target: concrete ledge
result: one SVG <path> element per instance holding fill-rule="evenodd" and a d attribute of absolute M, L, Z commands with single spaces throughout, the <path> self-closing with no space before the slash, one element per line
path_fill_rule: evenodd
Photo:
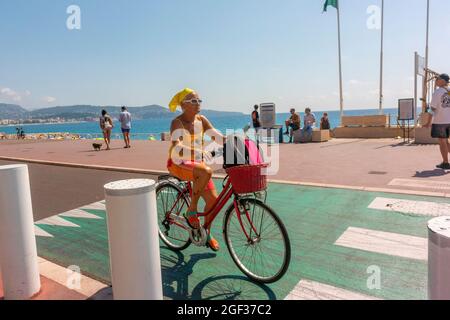
<path fill-rule="evenodd" d="M 439 143 L 438 139 L 432 138 L 431 135 L 431 128 L 416 128 L 415 131 L 415 144 L 439 144 Z"/>
<path fill-rule="evenodd" d="M 342 119 L 342 126 L 345 127 L 353 126 L 368 127 L 385 127 L 389 126 L 389 116 L 387 115 L 370 115 L 368 116 L 343 116 Z"/>
<path fill-rule="evenodd" d="M 312 142 L 326 142 L 330 140 L 331 139 L 330 134 L 330 130 L 314 130 L 313 133 L 312 138 Z"/>
<path fill-rule="evenodd" d="M 392 138 L 403 137 L 403 129 L 394 127 L 395 128 L 381 127 L 361 127 L 355 128 L 339 127 L 332 130 L 332 135 L 334 138 L 365 139 L 377 139 Z M 410 128 L 410 137 L 414 139 L 414 128 Z"/>
<path fill-rule="evenodd" d="M 28 163 L 54 166 L 74 168 L 84 169 L 88 169 L 119 172 L 139 174 L 144 174 L 159 175 L 168 174 L 168 171 L 156 170 L 139 169 L 122 167 L 111 166 L 93 165 L 81 164 L 65 162 L 61 162 L 42 160 L 27 159 L 23 158 L 9 157 L 4 157 L 0 156 L 0 160 L 10 161 L 14 161 Z"/>
<path fill-rule="evenodd" d="M 293 132 L 293 142 L 296 143 L 307 143 L 312 142 L 313 136 L 311 135 L 306 135 L 304 134 L 302 129 L 300 129 Z"/>

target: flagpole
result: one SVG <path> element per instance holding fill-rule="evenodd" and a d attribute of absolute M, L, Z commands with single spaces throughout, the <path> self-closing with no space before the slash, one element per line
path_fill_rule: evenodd
<path fill-rule="evenodd" d="M 340 13 L 340 7 L 338 3 L 336 10 L 337 8 L 337 13 L 338 33 L 338 41 L 339 61 L 339 73 L 340 93 L 340 114 L 341 126 L 342 124 L 342 119 L 344 115 L 344 100 L 343 96 L 342 71 L 342 63 L 341 46 L 341 42 Z"/>
<path fill-rule="evenodd" d="M 428 89 L 427 88 L 428 78 L 429 58 L 429 36 L 430 16 L 430 0 L 427 0 L 427 16 L 426 37 L 426 44 L 425 65 L 425 73 L 423 87 L 423 92 L 422 97 L 423 95 L 422 104 L 422 112 L 424 113 L 426 112 L 427 102 L 427 93 Z"/>
<path fill-rule="evenodd" d="M 383 77 L 384 57 L 384 0 L 382 0 L 382 4 L 381 23 L 381 42 L 380 63 L 380 86 L 379 107 L 379 114 L 382 115 L 383 111 L 383 97 L 384 99 L 383 92 Z"/>

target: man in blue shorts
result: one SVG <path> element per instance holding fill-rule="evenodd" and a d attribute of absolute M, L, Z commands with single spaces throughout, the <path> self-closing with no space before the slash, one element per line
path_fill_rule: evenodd
<path fill-rule="evenodd" d="M 124 106 L 120 109 L 122 110 L 119 117 L 119 120 L 121 124 L 121 128 L 124 138 L 125 143 L 125 147 L 123 148 L 131 148 L 130 141 L 130 136 L 129 136 L 131 128 L 131 114 L 130 114 L 125 106 Z"/>

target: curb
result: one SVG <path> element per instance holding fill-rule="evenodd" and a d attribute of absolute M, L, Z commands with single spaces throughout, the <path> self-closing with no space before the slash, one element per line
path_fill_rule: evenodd
<path fill-rule="evenodd" d="M 306 182 L 302 182 L 283 180 L 269 179 L 268 182 L 273 183 L 297 186 L 315 187 L 320 188 L 339 189 L 372 192 L 380 192 L 394 194 L 401 194 L 432 197 L 445 198 L 450 198 L 450 193 L 445 193 L 410 190 L 382 188 L 376 187 L 354 186 Z M 116 167 L 96 165 L 86 165 L 73 163 L 57 162 L 42 160 L 36 160 L 20 158 L 6 157 L 0 156 L 0 160 L 10 161 L 14 161 L 37 164 L 73 168 L 96 170 L 127 173 L 157 175 L 164 175 L 169 173 L 169 171 L 145 169 L 137 169 L 122 167 Z M 222 179 L 227 176 L 223 174 L 214 174 L 213 178 L 218 179 Z"/>

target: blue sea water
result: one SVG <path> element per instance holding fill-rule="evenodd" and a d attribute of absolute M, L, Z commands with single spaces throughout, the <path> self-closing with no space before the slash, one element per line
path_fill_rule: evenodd
<path fill-rule="evenodd" d="M 99 128 L 98 122 L 83 122 L 79 123 L 43 124 L 21 125 L 26 134 L 39 133 L 68 133 L 79 134 L 85 137 L 95 137 L 95 135 L 101 136 L 101 132 Z M 145 120 L 137 120 L 133 121 L 132 131 L 134 139 L 147 139 L 151 134 L 159 139 L 159 133 L 169 131 L 171 119 L 147 119 Z M 251 122 L 250 114 L 241 116 L 221 117 L 211 117 L 209 119 L 216 128 L 225 133 L 227 129 L 241 129 Z M 362 115 L 373 115 L 378 114 L 378 110 L 369 109 L 367 110 L 358 110 L 346 111 L 345 115 L 353 116 Z M 332 128 L 338 127 L 340 121 L 340 111 L 329 111 L 328 114 Z M 397 117 L 397 109 L 386 109 L 383 113 L 391 115 L 391 123 L 395 126 Z M 0 131 L 9 134 L 16 134 L 16 126 L 0 126 Z M 287 114 L 277 114 L 277 123 L 281 125 L 291 115 Z M 116 125 L 113 131 L 113 138 L 120 138 L 120 126 Z M 324 112 L 314 112 L 319 123 Z"/>

